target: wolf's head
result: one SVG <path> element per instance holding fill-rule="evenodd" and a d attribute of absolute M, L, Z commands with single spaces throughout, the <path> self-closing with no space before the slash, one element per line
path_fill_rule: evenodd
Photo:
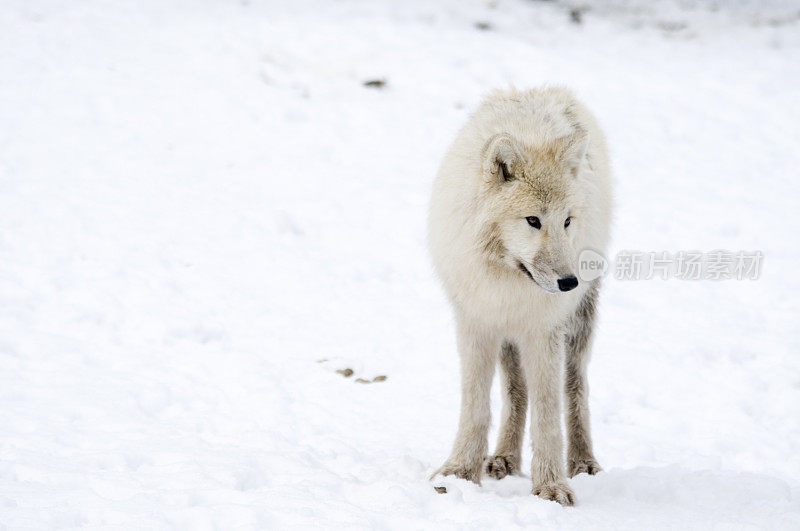
<path fill-rule="evenodd" d="M 479 207 L 481 222 L 480 243 L 489 260 L 499 266 L 514 270 L 515 274 L 524 275 L 548 292 L 570 291 L 579 285 L 574 268 L 578 250 L 576 234 L 581 230 L 583 203 L 583 196 L 578 182 L 580 166 L 586 154 L 589 140 L 586 132 L 579 132 L 536 147 L 522 145 L 509 135 L 501 134 L 490 139 L 483 151 L 482 175 L 483 201 Z"/>

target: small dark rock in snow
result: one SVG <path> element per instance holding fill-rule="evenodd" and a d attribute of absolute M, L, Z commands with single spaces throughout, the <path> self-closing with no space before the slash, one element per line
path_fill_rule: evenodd
<path fill-rule="evenodd" d="M 382 79 L 374 79 L 372 80 L 367 80 L 362 84 L 366 87 L 380 89 L 384 88 L 387 84 L 386 80 Z"/>
<path fill-rule="evenodd" d="M 364 384 L 372 383 L 370 382 L 372 381 L 361 378 L 357 378 L 355 381 L 359 383 L 366 383 Z"/>
<path fill-rule="evenodd" d="M 387 376 L 383 375 L 380 375 L 373 378 L 372 382 L 379 382 L 387 380 Z"/>
<path fill-rule="evenodd" d="M 678 32 L 683 30 L 687 28 L 688 24 L 683 21 L 661 21 L 656 24 L 662 29 L 667 32 Z"/>
<path fill-rule="evenodd" d="M 434 486 L 435 491 L 440 494 L 447 493 L 447 490 L 445 486 Z"/>
<path fill-rule="evenodd" d="M 483 31 L 487 31 L 491 29 L 492 27 L 490 23 L 485 21 L 477 21 L 479 22 L 475 22 L 474 27 L 479 30 Z"/>
<path fill-rule="evenodd" d="M 581 24 L 582 22 L 582 18 L 583 14 L 581 10 L 579 9 L 571 9 L 570 12 L 570 18 L 573 23 L 577 24 Z"/>
<path fill-rule="evenodd" d="M 353 370 L 349 368 L 344 368 L 346 369 L 338 369 L 336 372 L 343 375 L 344 377 L 348 377 L 352 376 L 354 372 Z"/>

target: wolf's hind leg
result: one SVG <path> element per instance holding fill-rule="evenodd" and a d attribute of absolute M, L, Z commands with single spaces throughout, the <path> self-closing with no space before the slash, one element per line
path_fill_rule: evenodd
<path fill-rule="evenodd" d="M 480 484 L 482 468 L 487 452 L 488 445 L 487 440 L 491 419 L 490 404 L 490 393 L 497 357 L 498 346 L 500 342 L 497 334 L 477 324 L 465 322 L 459 318 L 457 336 L 461 365 L 462 394 L 459 427 L 450 457 L 434 474 L 453 475 Z"/>
<path fill-rule="evenodd" d="M 488 457 L 484 471 L 490 476 L 501 479 L 507 475 L 518 473 L 520 469 L 521 449 L 524 435 L 527 407 L 527 390 L 518 350 L 514 344 L 507 341 L 502 344 L 500 356 L 501 380 L 503 399 L 502 421 L 495 455 Z"/>
<path fill-rule="evenodd" d="M 566 423 L 568 443 L 567 456 L 567 473 L 570 478 L 584 472 L 593 475 L 602 470 L 593 455 L 590 427 L 588 400 L 588 387 L 586 373 L 591 347 L 599 287 L 599 283 L 595 282 L 584 296 L 579 307 L 569 323 L 566 337 L 565 362 L 566 366 L 565 391 L 567 405 L 566 410 Z"/>

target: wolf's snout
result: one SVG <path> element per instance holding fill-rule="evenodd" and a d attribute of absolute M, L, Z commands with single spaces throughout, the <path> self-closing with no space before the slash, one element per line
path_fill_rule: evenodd
<path fill-rule="evenodd" d="M 563 292 L 566 292 L 571 290 L 578 286 L 578 279 L 574 276 L 567 276 L 569 277 L 560 278 L 557 282 L 559 290 Z"/>

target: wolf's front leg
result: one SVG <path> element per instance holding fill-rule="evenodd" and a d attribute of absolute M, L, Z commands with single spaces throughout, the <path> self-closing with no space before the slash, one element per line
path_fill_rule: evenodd
<path fill-rule="evenodd" d="M 566 408 L 567 446 L 567 472 L 570 478 L 583 472 L 593 475 L 602 470 L 593 454 L 590 430 L 588 398 L 588 387 L 586 371 L 590 353 L 599 285 L 595 282 L 587 292 L 571 320 L 566 337 L 566 373 L 565 392 L 567 400 Z"/>
<path fill-rule="evenodd" d="M 458 318 L 457 340 L 461 363 L 461 381 L 462 391 L 460 420 L 455 442 L 450 456 L 438 471 L 433 474 L 452 475 L 480 484 L 482 465 L 487 453 L 487 435 L 491 420 L 490 407 L 490 392 L 500 341 L 496 333 L 478 324 Z"/>
<path fill-rule="evenodd" d="M 566 482 L 563 458 L 563 438 L 561 426 L 561 399 L 563 387 L 564 339 L 563 330 L 543 334 L 530 336 L 521 349 L 521 355 L 526 377 L 531 404 L 531 439 L 534 452 L 532 462 L 531 476 L 533 481 L 533 494 L 548 500 L 554 500 L 563 505 L 573 505 L 575 496 Z"/>

